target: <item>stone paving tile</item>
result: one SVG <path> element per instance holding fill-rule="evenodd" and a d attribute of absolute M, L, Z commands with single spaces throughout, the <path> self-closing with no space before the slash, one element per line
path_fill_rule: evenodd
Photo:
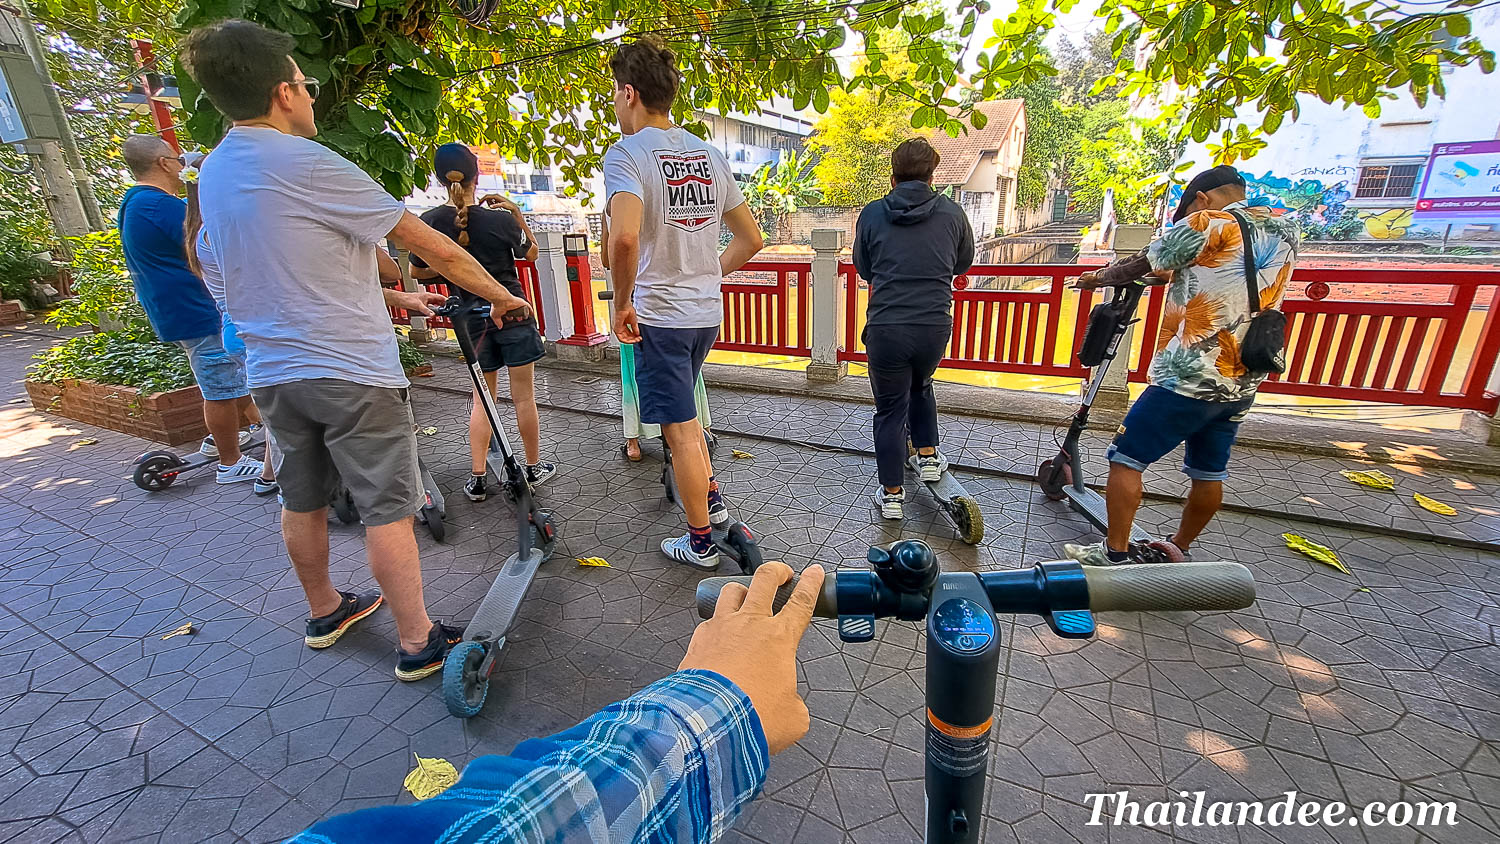
<path fill-rule="evenodd" d="M 298 639 L 306 607 L 280 548 L 274 504 L 192 475 L 159 495 L 138 491 L 125 476 L 145 443 L 0 404 L 0 654 L 11 668 L 0 679 L 0 841 L 277 840 L 329 813 L 411 799 L 400 790 L 414 753 L 464 762 L 563 727 L 674 669 L 696 622 L 691 591 L 701 575 L 663 560 L 653 545 L 682 526 L 660 492 L 655 448 L 637 465 L 617 456 L 615 421 L 559 410 L 542 411 L 547 454 L 563 468 L 543 492 L 564 522 L 563 542 L 536 582 L 479 716 L 465 723 L 447 716 L 433 680 L 404 686 L 391 680 L 393 623 L 381 612 L 328 651 L 310 652 Z M 1349 836 L 1319 828 L 1176 830 L 1089 827 L 1085 793 L 1127 790 L 1140 802 L 1205 789 L 1216 799 L 1273 799 L 1289 788 L 1321 800 L 1454 800 L 1460 824 L 1422 829 L 1424 840 L 1472 842 L 1500 837 L 1500 672 L 1496 668 L 1500 555 L 1229 512 L 1216 521 L 1194 554 L 1242 561 L 1256 572 L 1261 600 L 1241 613 L 1101 614 L 1099 636 L 1084 643 L 1053 638 L 1037 618 L 1001 619 L 1004 652 L 983 841 L 1343 841 Z M 922 821 L 923 637 L 913 625 L 886 622 L 871 644 L 842 646 L 828 622 L 805 637 L 799 676 L 814 720 L 808 737 L 773 762 L 765 792 L 726 839 L 743 843 L 917 841 Z M 841 451 L 728 435 L 723 444 L 756 456 L 716 461 L 732 502 L 776 557 L 860 566 L 865 547 L 904 535 L 928 538 L 949 569 L 996 570 L 1056 557 L 1059 543 L 1093 538 L 1090 526 L 1061 503 L 1043 501 L 1029 484 L 994 476 L 963 477 L 983 506 L 990 529 L 982 546 L 963 546 L 920 492 L 899 529 L 873 518 L 869 460 Z M 503 500 L 469 503 L 458 489 L 467 467 L 461 398 L 419 389 L 416 415 L 439 432 L 419 444 L 449 498 L 449 542 L 438 546 L 418 528 L 429 599 L 436 615 L 463 620 L 475 609 L 510 542 Z M 330 524 L 334 578 L 357 589 L 372 586 L 357 529 Z M 1289 552 L 1276 535 L 1289 526 L 1339 550 L 1355 574 L 1347 577 Z M 812 431 L 860 443 L 858 407 L 797 407 Z M 0 401 L 19 395 L 20 351 L 36 346 L 0 337 Z M 562 383 L 540 385 L 552 399 L 605 413 L 616 398 L 601 381 L 586 403 Z M 1030 435 L 1018 427 L 1012 436 L 966 437 L 964 449 L 1021 449 Z M 1172 507 L 1148 505 L 1142 524 L 1158 531 L 1176 517 Z M 1363 841 L 1416 840 L 1416 830 L 1358 830 Z M 192 618 L 201 632 L 164 641 L 159 635 Z M 605 556 L 610 569 L 577 567 L 574 556 Z"/>

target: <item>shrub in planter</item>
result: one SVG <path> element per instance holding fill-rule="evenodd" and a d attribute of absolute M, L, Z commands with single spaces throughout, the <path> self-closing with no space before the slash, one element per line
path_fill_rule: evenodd
<path fill-rule="evenodd" d="M 406 340 L 402 339 L 398 341 L 398 351 L 401 365 L 406 373 L 411 374 L 431 371 L 428 355 Z"/>
<path fill-rule="evenodd" d="M 73 337 L 35 356 L 37 362 L 28 369 L 28 380 L 50 382 L 81 380 L 116 386 L 132 387 L 144 394 L 168 391 L 194 385 L 195 381 L 184 350 L 174 344 L 158 341 L 150 330 L 135 327 Z"/>

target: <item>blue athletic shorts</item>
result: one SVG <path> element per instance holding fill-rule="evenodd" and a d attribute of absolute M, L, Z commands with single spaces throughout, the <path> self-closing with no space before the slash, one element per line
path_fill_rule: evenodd
<path fill-rule="evenodd" d="M 698 418 L 694 387 L 703 364 L 718 335 L 718 327 L 698 328 L 662 328 L 640 324 L 642 339 L 637 346 L 636 377 L 640 401 L 640 420 L 652 424 L 670 424 L 687 422 Z"/>
<path fill-rule="evenodd" d="M 198 338 L 174 341 L 187 352 L 190 365 L 204 400 L 215 401 L 238 399 L 249 395 L 245 355 L 243 351 L 237 354 L 226 349 L 223 331 Z"/>
<path fill-rule="evenodd" d="M 1206 481 L 1222 481 L 1228 477 L 1227 465 L 1239 426 L 1253 403 L 1253 397 L 1235 402 L 1214 402 L 1187 397 L 1151 384 L 1133 404 L 1107 453 L 1109 461 L 1142 471 L 1185 442 L 1184 472 L 1189 478 Z"/>

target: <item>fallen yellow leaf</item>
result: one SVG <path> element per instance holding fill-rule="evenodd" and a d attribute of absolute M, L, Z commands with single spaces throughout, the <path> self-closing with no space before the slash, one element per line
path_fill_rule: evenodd
<path fill-rule="evenodd" d="M 429 426 L 421 429 L 421 433 L 428 436 L 436 435 L 438 432 L 438 428 L 433 426 Z"/>
<path fill-rule="evenodd" d="M 437 758 L 423 758 L 414 754 L 418 765 L 405 778 L 403 785 L 417 800 L 425 800 L 439 795 L 457 782 L 458 773 L 453 765 L 445 759 Z"/>
<path fill-rule="evenodd" d="M 96 438 L 84 438 L 76 441 L 78 445 L 91 445 L 96 444 L 100 441 Z"/>
<path fill-rule="evenodd" d="M 736 459 L 755 459 L 755 454 L 738 449 L 732 449 L 732 456 Z"/>
<path fill-rule="evenodd" d="M 604 559 L 599 557 L 586 557 L 584 558 L 576 558 L 577 562 L 582 566 L 599 567 L 611 567 L 609 563 Z"/>
<path fill-rule="evenodd" d="M 186 622 L 177 628 L 161 637 L 163 641 L 177 636 L 194 634 L 197 630 L 191 622 Z"/>
<path fill-rule="evenodd" d="M 1282 536 L 1288 548 L 1303 554 L 1316 561 L 1336 569 L 1346 574 L 1353 574 L 1333 550 L 1325 546 L 1313 542 L 1297 534 L 1285 532 Z"/>
<path fill-rule="evenodd" d="M 1394 479 L 1380 470 L 1357 471 L 1349 470 L 1344 470 L 1339 473 L 1347 479 L 1362 486 L 1385 491 L 1394 491 L 1395 487 Z"/>
<path fill-rule="evenodd" d="M 1452 516 L 1457 515 L 1457 510 L 1451 506 L 1447 504 L 1424 495 L 1420 493 L 1414 493 L 1413 498 L 1418 505 L 1431 512 L 1446 516 Z"/>

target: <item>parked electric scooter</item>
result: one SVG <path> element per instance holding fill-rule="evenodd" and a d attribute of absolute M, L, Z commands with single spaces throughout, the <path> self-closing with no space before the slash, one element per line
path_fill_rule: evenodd
<path fill-rule="evenodd" d="M 1102 533 L 1108 532 L 1108 518 L 1105 498 L 1086 486 L 1086 476 L 1079 456 L 1079 440 L 1087 427 L 1092 404 L 1117 354 L 1122 340 L 1135 318 L 1135 313 L 1145 286 L 1137 280 L 1113 287 L 1113 298 L 1094 307 L 1078 352 L 1079 363 L 1091 368 L 1091 375 L 1084 391 L 1081 406 L 1074 415 L 1057 455 L 1042 461 L 1035 477 L 1048 499 L 1058 501 L 1066 499 L 1074 510 L 1081 514 Z M 1147 553 L 1154 539 L 1137 525 L 1133 525 L 1131 539 L 1132 557 Z"/>
<path fill-rule="evenodd" d="M 734 520 L 721 529 L 712 528 L 713 541 L 719 552 L 728 557 L 746 573 L 752 573 L 763 561 L 763 554 L 753 533 L 742 521 Z M 680 507 L 681 503 L 675 479 L 671 450 L 663 433 L 663 464 L 661 480 L 667 500 Z M 716 436 L 705 431 L 705 439 L 710 457 L 717 451 L 718 441 Z M 599 291 L 598 298 L 603 301 L 613 302 L 613 290 Z"/>
<path fill-rule="evenodd" d="M 920 540 L 904 540 L 868 550 L 870 570 L 843 569 L 826 574 L 814 613 L 819 618 L 836 618 L 842 642 L 868 642 L 874 638 L 876 617 L 926 622 L 926 698 L 925 843 L 930 844 L 974 844 L 981 840 L 990 742 L 1001 648 L 1000 613 L 1041 615 L 1055 634 L 1064 638 L 1089 638 L 1095 631 L 1093 611 L 1214 611 L 1246 608 L 1255 601 L 1255 584 L 1249 571 L 1241 564 L 1226 562 L 1183 563 L 1169 567 L 1133 565 L 1088 569 L 1073 561 L 1045 562 L 1029 568 L 984 572 L 942 572 L 935 554 Z M 700 617 L 711 618 L 721 589 L 730 582 L 749 583 L 750 577 L 711 577 L 699 583 L 696 598 Z M 778 611 L 794 588 L 795 580 L 779 589 L 774 606 Z"/>
<path fill-rule="evenodd" d="M 218 456 L 206 456 L 197 451 L 184 455 L 168 450 L 151 450 L 139 456 L 134 463 L 133 482 L 141 489 L 150 492 L 161 491 L 172 485 L 181 474 L 207 466 L 218 464 Z M 265 428 L 260 425 L 254 425 L 249 430 L 250 435 L 247 441 L 241 444 L 240 451 L 245 454 L 265 447 L 266 441 Z"/>
<path fill-rule="evenodd" d="M 446 536 L 446 528 L 444 520 L 446 513 L 445 500 L 433 475 L 423 460 L 418 456 L 418 467 L 424 494 L 424 502 L 417 514 L 416 518 L 427 527 L 434 540 L 440 543 L 444 541 Z M 360 519 L 358 510 L 347 487 L 340 484 L 333 496 L 330 504 L 341 523 L 352 524 Z"/>
<path fill-rule="evenodd" d="M 507 557 L 465 631 L 465 640 L 451 649 L 444 663 L 442 686 L 444 702 L 452 715 L 466 719 L 478 713 L 485 703 L 490 676 L 518 616 L 519 608 L 534 580 L 540 565 L 549 558 L 559 533 L 552 516 L 539 508 L 523 463 L 516 456 L 501 425 L 499 414 L 484 380 L 467 325 L 469 313 L 488 318 L 491 307 L 485 303 L 465 312 L 457 297 L 450 297 L 444 306 L 434 309 L 434 314 L 449 318 L 480 403 L 492 430 L 488 460 L 489 468 L 501 479 L 505 495 L 514 502 L 518 542 L 516 551 Z"/>

